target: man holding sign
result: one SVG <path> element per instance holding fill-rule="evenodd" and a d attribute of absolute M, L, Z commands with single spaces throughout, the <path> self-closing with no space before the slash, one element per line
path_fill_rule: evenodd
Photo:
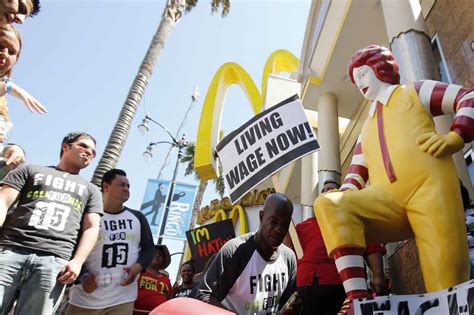
<path fill-rule="evenodd" d="M 271 195 L 266 199 L 263 210 L 259 212 L 260 224 L 258 232 L 246 234 L 228 241 L 222 248 L 194 292 L 195 297 L 205 302 L 231 310 L 239 314 L 259 314 L 276 313 L 288 299 L 295 289 L 296 260 L 292 251 L 282 243 L 288 230 L 293 210 L 293 206 L 291 202 L 285 195 L 277 193 Z"/>

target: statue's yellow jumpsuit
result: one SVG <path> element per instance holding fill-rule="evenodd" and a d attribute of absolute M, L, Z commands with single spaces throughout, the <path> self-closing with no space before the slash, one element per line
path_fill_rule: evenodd
<path fill-rule="evenodd" d="M 395 89 L 383 110 L 384 132 L 390 158 L 397 180 L 390 183 L 382 158 L 378 134 L 376 117 L 368 117 L 363 127 L 360 137 L 363 155 L 370 179 L 370 186 L 357 191 L 350 190 L 328 193 L 320 196 L 315 203 L 315 211 L 329 253 L 344 247 L 355 247 L 364 248 L 368 242 L 372 243 L 397 241 L 415 237 L 419 252 L 421 268 L 427 292 L 441 290 L 469 280 L 469 262 L 464 215 L 457 173 L 451 156 L 437 158 L 421 151 L 415 141 L 418 137 L 429 132 L 436 132 L 430 113 L 422 103 L 414 85 L 401 85 Z M 472 106 L 472 91 L 470 103 Z"/>

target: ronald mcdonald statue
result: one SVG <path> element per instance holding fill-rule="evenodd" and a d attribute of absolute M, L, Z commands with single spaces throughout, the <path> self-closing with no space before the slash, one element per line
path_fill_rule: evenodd
<path fill-rule="evenodd" d="M 371 45 L 356 52 L 350 60 L 348 70 L 350 78 L 366 99 L 372 101 L 370 110 L 357 142 L 349 171 L 340 190 L 333 190 L 317 198 L 314 207 L 328 251 L 335 261 L 340 276 L 349 299 L 368 298 L 363 260 L 363 252 L 367 243 L 383 243 L 415 238 L 419 252 L 421 268 L 427 292 L 439 291 L 469 280 L 469 262 L 463 210 L 458 177 L 451 155 L 461 149 L 474 138 L 474 91 L 457 85 L 427 80 L 401 85 L 398 67 L 393 55 L 386 47 Z M 436 134 L 433 116 L 456 113 L 450 131 L 446 134 Z"/>

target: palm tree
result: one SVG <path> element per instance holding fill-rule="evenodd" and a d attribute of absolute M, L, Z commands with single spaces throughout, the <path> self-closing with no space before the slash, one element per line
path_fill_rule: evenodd
<path fill-rule="evenodd" d="M 189 229 L 193 229 L 197 218 L 197 215 L 201 207 L 203 196 L 209 181 L 200 179 L 194 168 L 195 143 L 189 142 L 184 151 L 183 156 L 180 160 L 181 163 L 187 163 L 185 171 L 185 176 L 193 174 L 195 178 L 199 183 L 197 192 L 192 212 L 192 215 L 190 224 Z M 221 175 L 218 179 L 213 180 L 215 184 L 215 189 L 219 194 L 222 199 L 224 194 L 225 188 L 225 183 Z"/>
<path fill-rule="evenodd" d="M 117 121 L 110 136 L 103 154 L 93 175 L 92 183 L 99 185 L 102 177 L 106 171 L 115 167 L 122 151 L 127 138 L 138 107 L 153 71 L 153 69 L 160 55 L 166 41 L 171 31 L 182 17 L 184 13 L 191 11 L 196 5 L 199 0 L 167 0 L 159 26 L 152 40 L 145 56 L 130 89 Z M 222 8 L 222 17 L 224 17 L 229 13 L 230 7 L 230 0 L 211 0 L 211 7 L 212 13 L 216 13 L 220 6 Z"/>

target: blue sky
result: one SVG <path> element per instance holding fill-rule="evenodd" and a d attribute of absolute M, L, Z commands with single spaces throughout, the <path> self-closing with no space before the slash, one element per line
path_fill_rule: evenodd
<path fill-rule="evenodd" d="M 11 120 L 15 123 L 8 140 L 25 147 L 28 163 L 54 165 L 58 162 L 61 138 L 72 130 L 82 130 L 96 136 L 98 157 L 102 154 L 111 131 L 151 39 L 159 24 L 165 1 L 140 0 L 42 0 L 42 13 L 18 27 L 23 35 L 23 47 L 20 58 L 13 72 L 13 80 L 46 105 L 49 113 L 43 116 L 29 113 L 23 104 L 8 95 Z M 147 112 L 171 131 L 175 133 L 190 103 L 190 96 L 195 86 L 199 85 L 201 95 L 191 112 L 184 130 L 188 140 L 195 140 L 203 101 L 209 84 L 216 70 L 223 64 L 230 61 L 236 62 L 246 69 L 260 89 L 263 65 L 272 52 L 278 49 L 287 49 L 299 58 L 310 4 L 310 0 L 233 0 L 230 15 L 223 20 L 219 15 L 211 15 L 209 1 L 200 1 L 196 8 L 181 20 L 172 31 L 161 54 L 139 109 L 118 166 L 127 171 L 131 186 L 131 197 L 127 205 L 132 208 L 139 208 L 143 197 L 147 178 L 155 178 L 169 148 L 166 144 L 155 147 L 153 161 L 146 163 L 141 156 L 149 141 L 168 140 L 166 134 L 156 126 L 151 125 L 151 131 L 147 137 L 141 136 L 136 127 Z M 231 87 L 227 96 L 221 127 L 227 134 L 251 118 L 252 112 L 243 92 L 238 87 Z M 171 179 L 177 152 L 173 152 L 169 165 L 165 170 L 163 178 Z M 81 174 L 90 180 L 99 158 Z M 184 177 L 184 166 L 179 169 L 178 181 L 193 183 L 193 177 Z M 207 202 L 216 196 L 211 183 L 204 198 Z M 172 282 L 175 268 L 170 269 Z"/>

